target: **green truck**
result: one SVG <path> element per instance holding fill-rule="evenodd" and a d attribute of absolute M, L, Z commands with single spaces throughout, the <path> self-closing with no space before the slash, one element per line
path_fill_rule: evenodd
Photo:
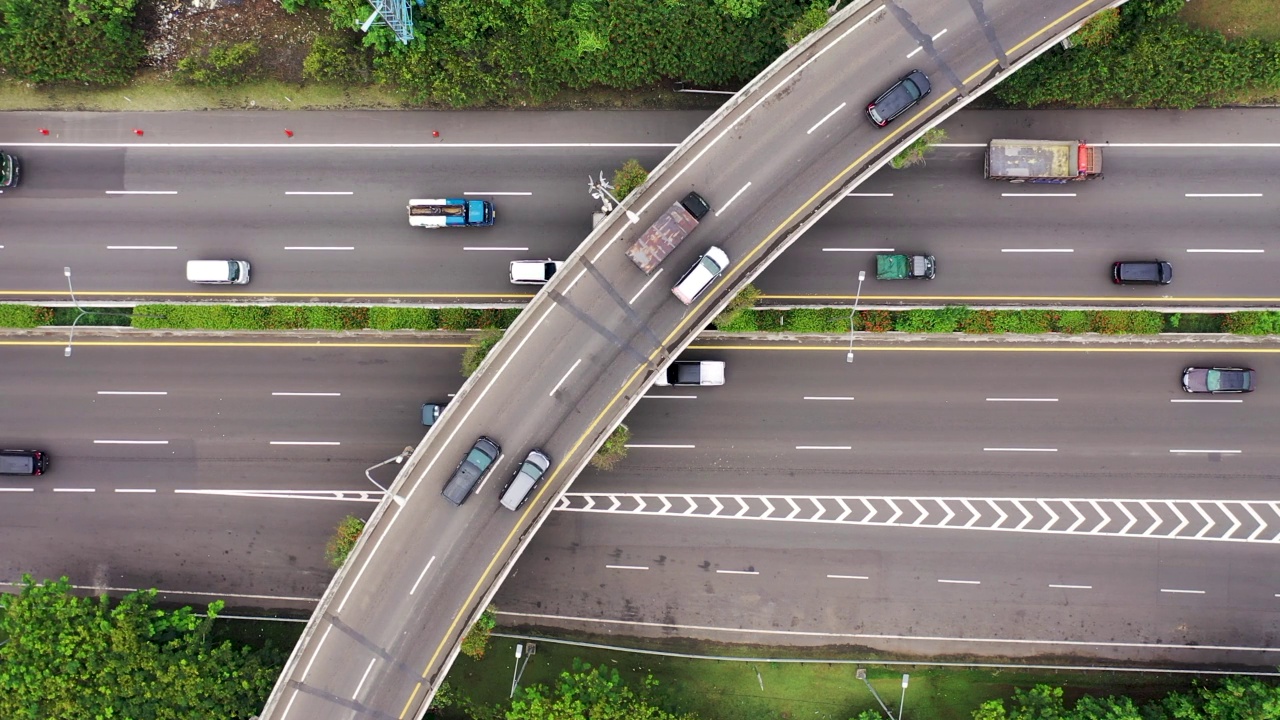
<path fill-rule="evenodd" d="M 922 279 L 933 279 L 935 275 L 936 263 L 934 256 L 898 254 L 877 254 L 876 259 L 876 277 L 881 280 Z"/>

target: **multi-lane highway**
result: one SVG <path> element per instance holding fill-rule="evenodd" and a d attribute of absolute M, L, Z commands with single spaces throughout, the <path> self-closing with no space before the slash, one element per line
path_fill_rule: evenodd
<path fill-rule="evenodd" d="M 379 147 L 306 146 L 261 148 L 235 142 L 252 135 L 234 126 L 208 136 L 175 119 L 146 138 L 200 137 L 215 147 L 171 147 L 159 141 L 134 148 L 4 143 L 27 159 L 24 186 L 3 198 L 6 235 L 0 286 L 9 298 L 66 299 L 61 269 L 73 260 L 77 289 L 86 299 L 123 299 L 211 292 L 183 281 L 182 264 L 192 257 L 243 257 L 253 262 L 253 284 L 213 294 L 284 301 L 317 298 L 333 302 L 524 300 L 532 293 L 507 283 L 506 265 L 511 259 L 567 256 L 590 229 L 595 204 L 586 193 L 584 174 L 612 169 L 631 156 L 652 167 L 706 115 L 689 112 L 634 115 L 622 113 L 546 114 L 524 127 L 486 115 L 467 115 L 446 142 L 411 147 L 417 120 L 405 115 L 388 121 Z M 938 255 L 941 271 L 934 282 L 865 285 L 863 302 L 1071 303 L 1280 304 L 1272 283 L 1276 185 L 1272 170 L 1280 150 L 1270 137 L 1279 112 L 1259 110 L 1160 114 L 963 112 L 943 125 L 950 137 L 921 168 L 880 171 L 819 223 L 761 275 L 756 284 L 781 301 L 850 300 L 856 270 L 868 268 L 873 249 L 922 250 Z M 1059 186 L 1023 186 L 982 180 L 982 142 L 1001 136 L 1086 139 L 1105 146 L 1106 180 Z M 500 219 L 491 229 L 432 232 L 408 227 L 404 205 L 411 196 L 465 193 L 494 199 Z M 1107 275 L 1109 264 L 1120 257 L 1161 257 L 1175 264 L 1175 283 L 1163 288 L 1115 288 Z M 110 140 L 115 130 L 77 116 L 64 116 L 84 140 Z M 0 117 L 0 139 L 22 135 L 24 116 Z M 349 118 L 338 113 L 327 120 L 337 129 Z"/>
<path fill-rule="evenodd" d="M 900 343 L 860 337 L 854 365 L 845 364 L 843 345 L 700 343 L 690 355 L 729 363 L 725 387 L 652 389 L 628 417 L 635 447 L 613 473 L 586 473 L 574 485 L 569 511 L 552 514 L 497 597 L 505 621 L 640 634 L 661 632 L 779 644 L 850 643 L 911 652 L 1055 652 L 1189 662 L 1263 663 L 1275 617 L 1275 528 L 1246 542 L 1217 542 L 1238 515 L 1237 541 L 1256 530 L 1247 501 L 1274 501 L 1276 408 L 1267 378 L 1280 376 L 1274 345 L 1105 345 Z M 55 469 L 38 483 L 5 481 L 5 578 L 29 571 L 112 588 L 158 586 L 179 600 L 226 596 L 233 607 L 309 610 L 329 579 L 321 549 L 337 518 L 372 506 L 363 470 L 420 438 L 417 399 L 444 399 L 459 387 L 458 350 L 415 337 L 377 347 L 291 346 L 285 337 L 281 347 L 80 346 L 65 364 L 56 344 L 6 350 L 14 371 L 0 381 L 0 412 L 25 419 L 19 440 L 51 450 Z M 1181 367 L 1207 361 L 1256 367 L 1263 390 L 1248 396 L 1193 403 L 1177 386 Z M 1065 503 L 1047 506 L 1066 520 L 1042 533 L 1047 511 L 1027 498 L 1072 500 L 1088 521 L 1077 524 Z M 815 518 L 813 498 L 841 498 L 857 512 L 836 523 L 840 510 Z M 711 501 L 686 516 L 682 496 L 708 496 L 728 509 L 716 514 Z M 498 513 L 490 487 L 470 501 Z M 1019 529 L 1018 498 L 1036 518 Z M 984 513 L 970 525 L 960 498 Z M 860 498 L 869 498 L 880 514 L 865 519 Z M 1150 511 L 1169 521 L 1148 535 Z M 648 512 L 635 512 L 637 495 L 650 497 Z M 598 512 L 582 512 L 584 496 L 596 498 Z M 1273 526 L 1275 512 L 1249 505 Z M 897 518 L 882 498 L 900 498 Z M 759 495 L 780 509 L 767 515 Z M 957 514 L 945 523 L 941 503 Z M 1216 523 L 1206 532 L 1201 509 Z"/>

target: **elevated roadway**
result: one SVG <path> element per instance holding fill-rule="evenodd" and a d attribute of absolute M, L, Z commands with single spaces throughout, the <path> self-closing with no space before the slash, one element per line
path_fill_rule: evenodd
<path fill-rule="evenodd" d="M 594 232 L 516 323 L 412 457 L 393 490 L 403 496 L 403 504 L 383 504 L 323 600 L 263 713 L 264 717 L 407 716 L 423 714 L 471 619 L 479 613 L 547 508 L 670 357 L 691 339 L 723 300 L 782 250 L 806 217 L 812 219 L 922 122 L 951 106 L 969 87 L 991 79 L 1014 56 L 1040 46 L 1102 5 L 1054 3 L 1046 26 L 1042 8 L 1005 4 L 975 16 L 971 6 L 905 8 L 897 5 L 847 9 L 829 30 L 783 58 L 660 166 L 645 188 L 628 199 L 624 209 L 638 214 L 641 228 L 690 187 L 702 190 L 717 210 L 651 279 L 636 272 L 620 251 L 635 232 L 618 213 Z M 455 509 L 436 496 L 457 461 L 481 433 L 495 438 L 507 448 L 492 474 L 499 479 L 510 474 L 530 447 L 546 448 L 558 463 L 524 511 L 511 514 L 493 504 L 494 478 L 467 504 Z M 858 107 L 907 68 L 862 71 L 857 58 L 902 55 L 904 67 L 917 47 L 925 51 L 920 63 L 935 77 L 935 93 L 886 134 L 859 117 Z M 712 243 L 724 246 L 736 264 L 702 299 L 685 308 L 665 294 L 671 279 Z M 941 46 L 930 39 L 949 22 L 960 23 Z M 872 82 L 851 98 L 848 76 Z M 778 102 L 790 96 L 805 97 L 802 103 Z M 352 666 L 365 667 L 357 681 Z"/>

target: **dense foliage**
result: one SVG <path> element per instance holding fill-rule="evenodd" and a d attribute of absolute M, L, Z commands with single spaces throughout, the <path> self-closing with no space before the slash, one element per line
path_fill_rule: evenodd
<path fill-rule="evenodd" d="M 334 534 L 326 544 L 325 557 L 332 567 L 339 568 L 343 565 L 356 544 L 365 527 L 365 521 L 359 517 L 348 515 L 339 522 Z"/>
<path fill-rule="evenodd" d="M 489 605 L 471 627 L 461 643 L 461 652 L 474 659 L 479 659 L 483 658 L 488 648 L 491 635 L 493 630 L 496 626 L 496 609 L 495 605 Z"/>
<path fill-rule="evenodd" d="M 1280 89 L 1280 44 L 1248 39 L 1230 41 L 1216 31 L 1193 28 L 1175 17 L 1184 0 L 1129 0 L 1117 14 L 1104 14 L 1077 33 L 1081 38 L 1070 50 L 1053 49 L 1006 79 L 993 91 L 998 100 L 1017 107 L 1056 104 L 1086 107 L 1110 106 L 1186 108 L 1221 105 L 1247 92 L 1274 92 Z"/>
<path fill-rule="evenodd" d="M 1028 691 L 1017 690 L 1011 702 L 996 700 L 986 702 L 973 713 L 974 720 L 1270 720 L 1280 717 L 1280 689 L 1252 677 L 1229 678 L 1214 686 L 1198 686 L 1191 692 L 1173 692 L 1160 699 L 1140 706 L 1128 697 L 1097 698 L 1087 695 L 1070 704 L 1063 699 L 1063 688 L 1039 685 Z"/>
<path fill-rule="evenodd" d="M 643 679 L 641 689 L 635 690 L 624 684 L 617 669 L 594 667 L 575 659 L 572 671 L 562 672 L 554 688 L 538 685 L 522 689 L 506 714 L 506 720 L 696 720 L 697 716 L 691 713 L 681 714 L 670 712 L 660 707 L 654 692 L 658 684 L 651 676 Z"/>
<path fill-rule="evenodd" d="M 260 51 L 256 42 L 241 42 L 241 43 L 213 45 L 202 52 L 189 55 L 180 60 L 177 67 L 176 77 L 183 83 L 211 87 L 228 87 L 260 75 L 257 61 Z"/>
<path fill-rule="evenodd" d="M 489 353 L 502 339 L 504 331 L 496 328 L 489 328 L 476 335 L 464 351 L 463 355 L 461 372 L 464 377 L 469 377 L 477 371 Z"/>
<path fill-rule="evenodd" d="M 590 461 L 591 466 L 600 470 L 610 470 L 628 454 L 627 444 L 631 437 L 629 428 L 624 424 L 619 424 L 610 434 Z"/>
<path fill-rule="evenodd" d="M 102 85 L 123 83 L 131 79 L 144 55 L 143 37 L 134 20 L 137 0 L 0 0 L 0 74 L 28 83 L 48 83 L 71 82 Z"/>
<path fill-rule="evenodd" d="M 105 596 L 92 599 L 71 594 L 68 578 L 36 584 L 27 574 L 20 595 L 0 595 L 0 635 L 8 638 L 0 647 L 0 716 L 8 720 L 106 720 L 110 718 L 161 720 L 220 720 L 249 717 L 261 709 L 280 669 L 282 657 L 272 649 L 259 651 L 234 647 L 229 640 L 216 645 L 209 637 L 211 624 L 222 607 L 221 600 L 208 606 L 208 618 L 198 618 L 189 606 L 169 613 L 152 607 L 155 590 L 132 593 L 115 603 Z"/>

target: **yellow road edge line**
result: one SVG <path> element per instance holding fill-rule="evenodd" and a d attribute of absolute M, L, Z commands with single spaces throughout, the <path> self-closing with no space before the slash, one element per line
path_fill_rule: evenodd
<path fill-rule="evenodd" d="M 519 522 L 509 533 L 464 602 L 464 607 L 455 616 L 437 648 L 433 653 L 421 675 L 424 680 L 442 651 L 449 636 L 454 632 L 466 609 L 474 599 L 482 583 L 529 515 L 548 489 L 554 485 L 558 474 L 568 463 L 562 462 L 556 468 L 520 518 Z M 821 195 L 863 161 L 899 133 L 893 132 L 874 145 L 865 153 L 845 168 L 806 201 L 748 253 L 738 267 L 744 266 L 769 242 Z M 617 402 L 644 369 L 643 364 L 634 371 L 604 408 L 591 422 L 566 454 L 564 458 L 572 458 L 603 418 Z M 663 343 L 648 356 L 650 362 L 655 358 L 674 336 L 690 323 L 691 314 L 686 312 L 681 321 Z M 725 277 L 713 287 L 713 292 L 694 306 L 692 315 L 696 316 L 710 299 L 729 281 L 731 277 Z M 912 118 L 913 122 L 956 92 L 952 89 L 942 95 Z M 1042 30 L 1031 37 L 1042 34 Z M 416 696 L 416 689 L 410 698 Z"/>

